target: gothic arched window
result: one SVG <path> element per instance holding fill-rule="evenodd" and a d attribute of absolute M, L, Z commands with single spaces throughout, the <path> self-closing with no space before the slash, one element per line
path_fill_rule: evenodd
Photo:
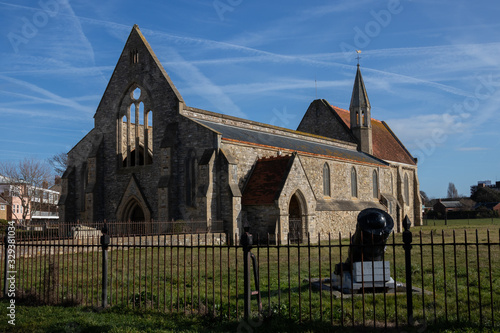
<path fill-rule="evenodd" d="M 394 194 L 394 187 L 393 176 L 391 172 L 390 177 L 391 193 L 392 194 Z"/>
<path fill-rule="evenodd" d="M 152 111 L 149 109 L 151 104 L 148 95 L 145 90 L 136 85 L 132 85 L 124 96 L 120 110 L 118 125 L 117 153 L 122 155 L 122 167 L 128 167 L 152 164 L 153 150 L 153 142 Z"/>
<path fill-rule="evenodd" d="M 374 170 L 373 173 L 373 196 L 374 198 L 378 198 L 379 187 L 378 180 L 378 175 L 376 170 Z"/>
<path fill-rule="evenodd" d="M 330 169 L 327 163 L 325 163 L 323 167 L 323 192 L 324 196 L 329 196 L 331 195 L 330 184 Z"/>
<path fill-rule="evenodd" d="M 195 206 L 196 200 L 196 187 L 197 167 L 198 163 L 196 158 L 195 151 L 191 150 L 186 160 L 185 166 L 186 166 L 185 170 L 186 174 L 186 185 L 185 183 L 186 191 L 186 204 L 189 206 Z"/>
<path fill-rule="evenodd" d="M 351 196 L 354 197 L 358 197 L 357 182 L 357 173 L 355 168 L 353 167 L 352 166 L 351 173 Z"/>
<path fill-rule="evenodd" d="M 406 204 L 409 204 L 409 183 L 408 174 L 405 174 L 404 179 L 404 200 Z"/>

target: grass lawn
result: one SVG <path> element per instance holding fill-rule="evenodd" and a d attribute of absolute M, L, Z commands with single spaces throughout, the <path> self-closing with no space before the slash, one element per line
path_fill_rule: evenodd
<path fill-rule="evenodd" d="M 453 219 L 455 220 L 448 219 L 448 221 L 437 219 L 424 219 L 425 226 L 421 227 L 416 227 L 424 229 L 432 227 L 447 228 L 445 229 L 452 228 L 450 229 L 457 228 L 482 228 L 489 227 L 495 229 L 500 228 L 500 218 L 483 218 L 479 219 Z"/>
<path fill-rule="evenodd" d="M 387 330 L 357 327 L 333 327 L 328 323 L 318 321 L 301 323 L 301 324 L 291 322 L 285 318 L 277 316 L 265 320 L 252 326 L 243 326 L 240 321 L 220 321 L 205 316 L 177 314 L 166 314 L 148 310 L 134 310 L 117 307 L 111 308 L 104 311 L 95 308 L 85 307 L 39 306 L 17 306 L 16 311 L 16 326 L 9 325 L 6 320 L 0 320 L 0 332 L 20 332 L 75 333 L 124 332 L 128 333 L 157 332 L 332 332 L 358 332 L 362 331 L 385 332 L 402 332 L 401 328 L 397 330 L 391 326 Z M 455 323 L 453 324 L 440 324 L 431 326 L 412 328 L 405 327 L 402 331 L 411 332 L 500 332 L 487 328 L 481 328 L 465 323 Z M 8 302 L 1 300 L 0 305 L 4 309 Z"/>
<path fill-rule="evenodd" d="M 0 331 L 27 332 L 224 332 L 239 331 L 272 332 L 307 332 L 326 331 L 345 325 L 345 332 L 356 332 L 361 325 L 393 328 L 406 325 L 406 295 L 402 294 L 367 294 L 346 298 L 336 298 L 328 289 L 320 292 L 309 284 L 306 278 L 329 277 L 334 265 L 347 257 L 347 247 L 342 247 L 342 254 L 339 245 L 348 243 L 346 239 L 320 243 L 321 247 L 262 247 L 252 249 L 259 261 L 262 300 L 265 318 L 257 327 L 245 326 L 242 320 L 243 304 L 242 251 L 233 247 L 179 248 L 153 248 L 147 247 L 132 249 L 117 247 L 110 250 L 108 310 L 97 311 L 100 304 L 100 252 L 84 252 L 34 257 L 18 261 L 18 290 L 26 292 L 27 302 L 16 306 L 16 328 L 7 324 L 7 319 L 0 322 Z M 413 285 L 424 289 L 426 293 L 414 294 L 414 318 L 420 331 L 477 332 L 481 325 L 500 328 L 500 271 L 499 220 L 448 221 L 448 226 L 438 224 L 413 228 L 412 271 Z M 400 233 L 387 246 L 386 258 L 391 264 L 391 276 L 398 281 L 405 282 L 404 256 Z M 63 304 L 77 306 L 35 306 L 43 303 Z M 252 301 L 253 310 L 258 309 L 255 296 Z M 0 306 L 5 309 L 7 302 L 2 300 Z M 488 237 L 496 245 L 487 245 Z"/>
<path fill-rule="evenodd" d="M 275 316 L 253 325 L 242 325 L 241 321 L 221 321 L 205 316 L 177 314 L 166 314 L 148 310 L 135 310 L 117 307 L 111 308 L 104 311 L 95 308 L 85 307 L 41 306 L 17 306 L 16 311 L 16 326 L 9 325 L 6 320 L 0 321 L 0 332 L 24 332 L 76 333 L 123 332 L 130 333 L 151 332 L 330 332 L 334 330 L 338 332 L 354 332 L 364 331 L 383 332 L 391 332 L 402 331 L 389 326 L 388 330 L 359 327 L 333 327 L 328 323 L 318 321 L 299 323 L 292 323 L 286 318 Z M 463 323 L 454 323 L 412 328 L 404 327 L 403 331 L 410 332 L 499 332 L 488 328 L 481 328 Z M 3 309 L 8 304 L 3 299 L 0 304 Z"/>

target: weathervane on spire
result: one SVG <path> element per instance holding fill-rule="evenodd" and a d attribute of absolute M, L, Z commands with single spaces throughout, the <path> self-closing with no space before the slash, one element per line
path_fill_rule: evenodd
<path fill-rule="evenodd" d="M 357 56 L 357 58 L 356 56 L 358 67 L 359 65 L 359 61 L 361 57 L 360 56 L 361 50 L 356 50 Z"/>

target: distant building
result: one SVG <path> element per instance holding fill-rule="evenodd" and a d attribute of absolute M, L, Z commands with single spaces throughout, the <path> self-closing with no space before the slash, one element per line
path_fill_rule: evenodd
<path fill-rule="evenodd" d="M 489 180 L 485 180 L 487 181 L 478 181 L 478 184 L 476 185 L 471 186 L 471 196 L 480 188 L 487 188 L 485 187 L 495 190 L 500 191 L 500 181 L 498 181 L 494 184 Z"/>
<path fill-rule="evenodd" d="M 35 187 L 27 185 L 19 185 L 5 177 L 0 176 L 0 197 L 3 201 L 0 205 L 0 220 L 2 217 L 2 205 L 5 204 L 5 219 L 9 221 L 24 222 L 32 224 L 42 224 L 46 222 L 58 221 L 59 217 L 57 205 L 59 200 L 61 183 L 60 178 L 56 178 L 55 185 L 49 188 L 47 182 L 41 187 Z M 26 216 L 26 221 L 22 221 L 24 209 L 28 209 Z M 30 203 L 23 205 L 23 200 L 25 203 L 28 197 L 31 197 Z"/>
<path fill-rule="evenodd" d="M 439 199 L 437 203 L 434 204 L 433 209 L 435 211 L 444 215 L 445 214 L 450 211 L 457 211 L 461 210 L 464 206 L 463 205 L 460 201 L 454 200 L 445 200 Z"/>
<path fill-rule="evenodd" d="M 0 197 L 0 220 L 8 220 L 8 202 L 4 199 Z"/>
<path fill-rule="evenodd" d="M 475 210 L 483 207 L 489 210 L 493 210 L 498 212 L 500 215 L 500 202 L 491 202 L 487 203 L 482 202 L 478 203 L 474 206 L 474 208 Z"/>

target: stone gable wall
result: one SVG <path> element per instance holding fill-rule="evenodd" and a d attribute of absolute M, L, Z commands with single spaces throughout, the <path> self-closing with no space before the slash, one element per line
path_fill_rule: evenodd
<path fill-rule="evenodd" d="M 345 128 L 337 119 L 333 114 L 331 108 L 324 104 L 323 100 L 315 100 L 310 105 L 297 129 L 299 131 L 309 133 L 356 144 L 358 144 L 353 137 L 347 132 Z"/>

